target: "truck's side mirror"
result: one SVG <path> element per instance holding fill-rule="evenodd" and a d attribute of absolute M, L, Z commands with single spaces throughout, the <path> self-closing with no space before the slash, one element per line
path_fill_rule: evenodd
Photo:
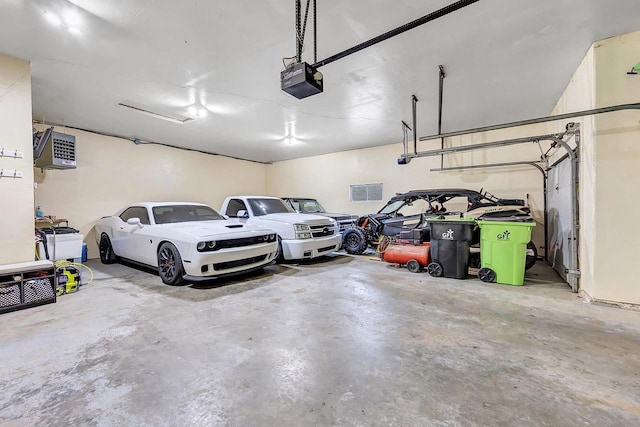
<path fill-rule="evenodd" d="M 238 217 L 236 218 L 241 218 L 245 219 L 249 218 L 249 214 L 248 214 L 247 210 L 239 210 L 236 215 Z"/>

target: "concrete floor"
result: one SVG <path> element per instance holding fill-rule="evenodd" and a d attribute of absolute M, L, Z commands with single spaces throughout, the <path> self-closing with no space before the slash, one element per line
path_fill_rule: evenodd
<path fill-rule="evenodd" d="M 4 426 L 42 425 L 211 426 L 359 425 L 446 426 L 490 425 L 495 426 L 584 426 L 640 425 L 640 312 L 586 303 L 570 291 L 547 266 L 536 266 L 528 275 L 525 287 L 485 284 L 477 280 L 435 279 L 363 257 L 336 254 L 322 261 L 269 267 L 266 272 L 202 286 L 167 287 L 157 276 L 129 266 L 89 263 L 97 279 L 77 293 L 59 298 L 58 303 L 0 316 L 0 424 Z"/>

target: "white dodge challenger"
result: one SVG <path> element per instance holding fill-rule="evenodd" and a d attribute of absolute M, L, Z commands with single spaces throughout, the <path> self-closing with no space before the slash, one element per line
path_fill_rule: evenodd
<path fill-rule="evenodd" d="M 163 282 L 170 285 L 177 285 L 184 281 L 199 281 L 260 268 L 272 262 L 277 253 L 277 236 L 271 229 L 249 226 L 228 220 L 212 208 L 204 204 L 177 202 L 144 202 L 134 204 L 122 209 L 114 215 L 101 218 L 95 225 L 96 237 L 102 263 L 114 263 L 120 258 L 157 268 Z"/>

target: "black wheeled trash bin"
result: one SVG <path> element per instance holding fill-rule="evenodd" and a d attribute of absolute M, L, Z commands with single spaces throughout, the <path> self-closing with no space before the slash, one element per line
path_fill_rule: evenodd
<path fill-rule="evenodd" d="M 427 220 L 430 226 L 431 257 L 431 262 L 427 267 L 427 271 L 431 276 L 452 278 L 459 279 L 466 279 L 468 275 L 470 244 L 475 223 L 474 219 L 462 218 L 456 218 L 454 219 L 439 219 Z"/>

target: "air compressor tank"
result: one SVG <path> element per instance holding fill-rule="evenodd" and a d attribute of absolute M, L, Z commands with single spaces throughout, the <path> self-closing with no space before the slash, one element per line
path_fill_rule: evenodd
<path fill-rule="evenodd" d="M 387 247 L 383 254 L 384 261 L 391 263 L 402 265 L 406 265 L 410 272 L 419 272 L 430 263 L 430 243 L 424 243 L 420 245 L 406 245 L 392 244 Z"/>

